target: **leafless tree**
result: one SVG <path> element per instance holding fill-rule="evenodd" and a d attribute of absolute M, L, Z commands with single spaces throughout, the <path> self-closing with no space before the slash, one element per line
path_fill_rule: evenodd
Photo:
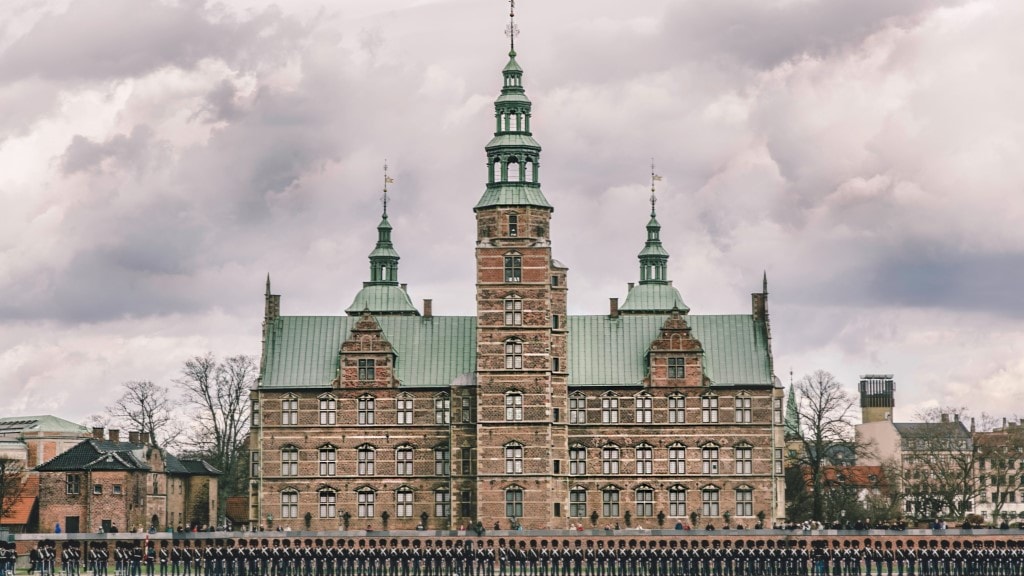
<path fill-rule="evenodd" d="M 245 444 L 249 430 L 250 418 L 250 406 L 249 393 L 255 384 L 259 371 L 259 365 L 254 357 L 245 355 L 231 356 L 219 362 L 211 352 L 203 356 L 196 356 L 186 361 L 182 371 L 182 377 L 176 381 L 185 391 L 185 400 L 192 409 L 193 426 L 189 435 L 188 442 L 192 452 L 207 458 L 224 473 L 218 484 L 219 506 L 223 506 L 226 500 L 225 495 L 244 493 L 245 465 L 242 455 L 248 453 Z"/>
<path fill-rule="evenodd" d="M 20 460 L 9 458 L 0 458 L 0 518 L 8 517 L 12 511 L 23 491 L 26 471 L 24 466 Z"/>
<path fill-rule="evenodd" d="M 906 425 L 900 430 L 901 440 L 903 497 L 911 506 L 917 519 L 924 520 L 947 516 L 956 520 L 963 519 L 977 497 L 981 495 L 980 487 L 974 476 L 980 454 L 970 434 L 962 422 L 965 413 L 965 409 L 934 408 L 917 414 L 918 423 Z"/>
<path fill-rule="evenodd" d="M 831 373 L 823 370 L 817 370 L 811 374 L 806 375 L 795 384 L 800 429 L 799 438 L 802 449 L 791 458 L 792 465 L 799 466 L 809 485 L 811 503 L 810 512 L 812 519 L 823 520 L 826 498 L 825 473 L 829 467 L 853 464 L 858 456 L 864 455 L 868 448 L 857 442 L 852 417 L 855 404 L 854 399 Z"/>
<path fill-rule="evenodd" d="M 125 430 L 145 432 L 149 434 L 153 445 L 165 448 L 173 447 L 178 442 L 181 431 L 176 415 L 176 406 L 171 398 L 169 389 L 149 381 L 140 380 L 123 382 L 124 394 L 106 409 L 105 414 L 92 416 L 91 421 L 96 425 L 116 425 Z"/>

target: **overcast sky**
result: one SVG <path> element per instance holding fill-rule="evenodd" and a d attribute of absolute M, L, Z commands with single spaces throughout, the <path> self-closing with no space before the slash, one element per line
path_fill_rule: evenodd
<path fill-rule="evenodd" d="M 390 212 L 401 270 L 415 303 L 432 297 L 436 315 L 473 315 L 474 206 L 486 180 L 484 147 L 493 129 L 493 107 L 507 58 L 507 4 L 499 0 L 223 0 L 3 0 L 0 11 L 0 415 L 48 413 L 82 422 L 117 397 L 121 381 L 144 379 L 167 385 L 193 354 L 258 354 L 266 273 L 287 315 L 341 315 L 369 273 L 366 257 L 375 239 L 384 158 L 395 176 Z M 636 254 L 643 245 L 651 157 L 661 175 L 659 212 L 673 280 L 694 313 L 750 313 L 750 296 L 767 270 L 776 372 L 784 382 L 822 367 L 853 389 L 861 373 L 895 373 L 898 419 L 908 420 L 925 407 L 952 405 L 1001 416 L 1017 416 L 1024 392 L 1024 3 L 1014 0 L 719 0 L 715 1 L 519 0 L 517 49 L 542 155 L 542 188 L 555 209 L 552 226 L 554 256 L 570 267 L 570 312 L 598 315 L 639 276 Z"/>

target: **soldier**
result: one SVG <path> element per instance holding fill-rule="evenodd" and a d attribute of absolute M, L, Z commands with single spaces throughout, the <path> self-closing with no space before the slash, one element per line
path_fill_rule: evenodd
<path fill-rule="evenodd" d="M 167 576 L 170 553 L 170 549 L 166 541 L 161 541 L 161 546 L 158 553 L 159 569 L 160 576 Z"/>

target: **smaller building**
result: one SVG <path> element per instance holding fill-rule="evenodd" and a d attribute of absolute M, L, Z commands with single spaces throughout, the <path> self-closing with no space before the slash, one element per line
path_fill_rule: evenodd
<path fill-rule="evenodd" d="M 975 432 L 972 419 L 972 431 L 977 454 L 975 461 L 979 496 L 975 504 L 974 512 L 980 515 L 986 523 L 999 524 L 1004 521 L 1009 524 L 1024 520 L 1024 432 L 1024 426 L 1018 423 L 1003 420 L 1002 426 L 990 431 Z"/>
<path fill-rule="evenodd" d="M 111 429 L 104 440 L 102 428 L 94 428 L 92 438 L 82 441 L 70 449 L 35 469 L 39 476 L 39 524 L 43 532 L 53 530 L 58 523 L 66 533 L 142 530 L 152 527 L 160 530 L 180 527 L 208 525 L 216 516 L 217 478 L 220 472 L 202 460 L 180 459 L 151 443 L 148 433 L 130 432 L 128 442 L 122 442 L 118 430 Z"/>

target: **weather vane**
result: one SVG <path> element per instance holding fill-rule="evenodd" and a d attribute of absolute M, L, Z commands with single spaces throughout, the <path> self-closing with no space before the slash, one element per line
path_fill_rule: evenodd
<path fill-rule="evenodd" d="M 510 6 L 510 21 L 505 31 L 506 35 L 510 38 L 510 48 L 512 53 L 514 53 L 514 45 L 515 37 L 519 35 L 519 29 L 515 22 L 515 0 L 509 0 Z"/>
<path fill-rule="evenodd" d="M 384 182 L 382 198 L 383 210 L 384 217 L 387 215 L 387 207 L 388 199 L 387 195 L 388 191 L 387 185 L 394 183 L 394 179 L 388 176 L 388 166 L 387 161 L 385 158 L 384 169 Z"/>
<path fill-rule="evenodd" d="M 651 216 L 654 217 L 655 215 L 656 193 L 655 182 L 662 180 L 662 176 L 655 174 L 655 167 L 654 160 L 652 157 L 651 164 L 651 193 L 650 200 L 652 209 Z"/>

